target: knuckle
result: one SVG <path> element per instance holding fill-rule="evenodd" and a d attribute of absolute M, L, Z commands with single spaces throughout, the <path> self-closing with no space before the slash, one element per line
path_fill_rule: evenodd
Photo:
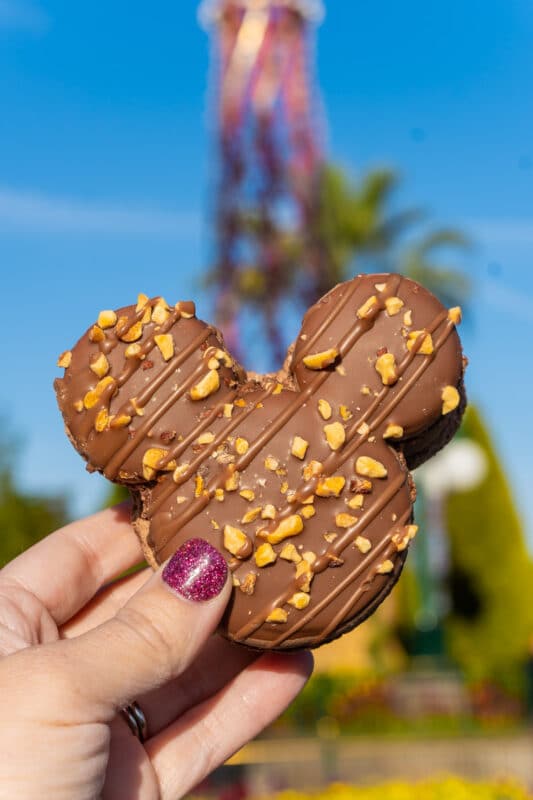
<path fill-rule="evenodd" d="M 180 671 L 180 655 L 173 639 L 169 634 L 170 629 L 159 621 L 158 617 L 133 606 L 124 606 L 117 614 L 115 619 L 120 626 L 124 626 L 127 640 L 127 648 L 124 652 L 133 652 L 142 658 L 151 659 L 153 663 L 154 676 L 160 684 L 168 682 Z"/>

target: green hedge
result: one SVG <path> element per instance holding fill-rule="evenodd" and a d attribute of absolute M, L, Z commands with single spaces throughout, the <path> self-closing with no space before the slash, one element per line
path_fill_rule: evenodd
<path fill-rule="evenodd" d="M 435 779 L 414 784 L 401 781 L 396 781 L 365 788 L 361 788 L 340 784 L 334 784 L 327 788 L 313 793 L 305 793 L 294 791 L 285 791 L 269 797 L 269 800 L 531 800 L 531 796 L 518 783 L 511 781 L 475 783 L 452 777 L 441 779 Z"/>

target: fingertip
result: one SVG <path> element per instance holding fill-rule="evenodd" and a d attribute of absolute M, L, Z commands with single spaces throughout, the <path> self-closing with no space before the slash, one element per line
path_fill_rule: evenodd
<path fill-rule="evenodd" d="M 313 672 L 314 664 L 314 658 L 310 650 L 295 650 L 297 651 L 279 652 L 268 652 L 261 656 L 256 663 L 260 667 L 272 673 L 297 675 L 303 678 L 305 683 L 309 678 Z"/>

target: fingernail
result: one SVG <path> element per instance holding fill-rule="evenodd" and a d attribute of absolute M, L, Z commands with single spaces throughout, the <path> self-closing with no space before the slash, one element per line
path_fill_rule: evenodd
<path fill-rule="evenodd" d="M 187 599 L 195 601 L 207 601 L 217 596 L 222 590 L 225 584 L 227 576 L 227 564 L 221 553 L 206 541 L 201 539 L 190 539 L 183 544 L 172 557 L 165 567 L 162 574 L 163 580 L 176 592 Z"/>

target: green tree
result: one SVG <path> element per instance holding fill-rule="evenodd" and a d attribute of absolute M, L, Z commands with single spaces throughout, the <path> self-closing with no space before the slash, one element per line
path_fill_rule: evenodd
<path fill-rule="evenodd" d="M 461 432 L 482 447 L 487 457 L 488 469 L 485 479 L 477 488 L 450 496 L 447 506 L 447 519 L 453 567 L 451 577 L 453 608 L 447 627 L 451 654 L 472 680 L 492 679 L 510 687 L 516 686 L 526 657 L 533 628 L 533 567 L 527 549 L 522 526 L 518 516 L 507 477 L 494 449 L 486 427 L 478 410 L 470 405 L 464 420 Z"/>
<path fill-rule="evenodd" d="M 67 519 L 66 504 L 63 498 L 56 496 L 41 496 L 24 493 L 17 488 L 10 471 L 4 466 L 0 471 L 0 568 L 49 533 L 66 523 Z"/>

